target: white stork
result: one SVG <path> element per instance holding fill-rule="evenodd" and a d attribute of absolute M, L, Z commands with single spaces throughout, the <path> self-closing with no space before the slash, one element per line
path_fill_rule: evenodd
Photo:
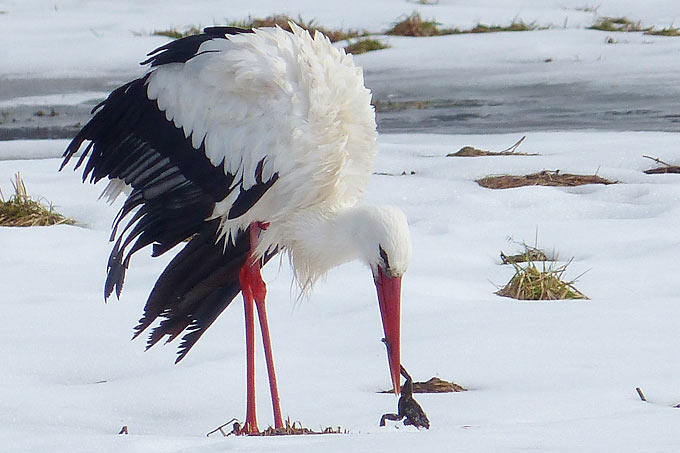
<path fill-rule="evenodd" d="M 379 301 L 393 389 L 399 391 L 401 278 L 408 266 L 411 249 L 406 217 L 397 207 L 358 205 L 370 176 L 377 147 L 377 133 L 370 91 L 364 87 L 362 69 L 318 31 L 314 36 L 291 23 L 292 33 L 277 27 L 247 30 L 230 27 L 211 27 L 200 34 L 173 41 L 151 52 L 144 64 L 151 65 L 145 75 L 113 91 L 93 112 L 94 116 L 66 148 L 62 169 L 87 141 L 75 169 L 85 163 L 83 179 L 95 183 L 106 177 L 110 181 L 103 194 L 114 200 L 126 187 L 129 195 L 114 222 L 111 241 L 115 241 L 108 263 L 105 295 L 120 294 L 131 254 L 153 243 L 153 257 L 163 254 L 190 237 L 189 241 L 160 275 L 147 301 L 143 315 L 135 329 L 135 338 L 160 317 L 160 323 L 150 332 L 147 349 L 167 335 L 169 342 L 185 332 L 178 351 L 178 363 L 240 291 L 244 297 L 246 324 L 247 404 L 244 434 L 258 433 L 255 408 L 254 309 L 256 305 L 264 344 L 276 428 L 283 427 L 265 308 L 266 289 L 259 268 L 278 252 L 287 253 L 302 291 L 308 290 L 316 280 L 334 266 L 357 259 L 371 267 Z"/>

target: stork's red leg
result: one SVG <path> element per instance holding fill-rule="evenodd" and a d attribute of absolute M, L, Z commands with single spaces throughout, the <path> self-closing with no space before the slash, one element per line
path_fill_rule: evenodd
<path fill-rule="evenodd" d="M 254 252 L 258 244 L 260 231 L 267 228 L 267 224 L 257 222 L 250 225 L 249 231 L 250 249 L 249 255 L 239 274 L 239 279 L 244 300 L 246 324 L 247 385 L 247 399 L 246 422 L 240 433 L 247 434 L 255 434 L 259 432 L 257 426 L 255 396 L 255 362 L 254 339 L 254 317 L 253 300 L 257 308 L 259 321 L 262 335 L 270 387 L 274 417 L 274 425 L 277 429 L 283 427 L 272 349 L 265 305 L 266 291 L 266 285 L 261 277 L 259 260 L 254 258 Z"/>
<path fill-rule="evenodd" d="M 250 270 L 250 282 L 252 294 L 257 308 L 258 315 L 262 336 L 270 387 L 270 391 L 274 416 L 274 427 L 278 429 L 283 427 L 278 390 L 268 323 L 265 302 L 267 289 L 260 272 L 260 260 L 252 260 Z M 251 252 L 257 247 L 260 231 L 266 229 L 267 224 L 259 223 L 255 223 L 250 226 L 250 236 Z"/>
<path fill-rule="evenodd" d="M 265 306 L 264 299 L 260 301 L 256 299 L 255 303 L 257 307 L 261 330 L 269 379 L 271 396 L 274 416 L 274 424 L 275 428 L 283 428 L 279 397 L 276 377 L 272 350 Z"/>
<path fill-rule="evenodd" d="M 245 424 L 241 430 L 242 434 L 255 434 L 259 433 L 256 414 L 255 385 L 255 343 L 253 297 L 249 280 L 248 263 L 240 270 L 239 277 L 244 301 L 245 321 L 246 351 L 247 392 L 247 403 Z"/>

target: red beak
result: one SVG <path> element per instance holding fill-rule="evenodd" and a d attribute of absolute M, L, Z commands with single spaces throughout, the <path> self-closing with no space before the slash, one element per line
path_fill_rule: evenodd
<path fill-rule="evenodd" d="M 393 384 L 393 392 L 398 395 L 400 392 L 400 369 L 401 365 L 400 356 L 400 350 L 401 312 L 400 308 L 401 302 L 401 277 L 387 277 L 382 269 L 378 267 L 378 270 L 374 277 L 382 319 L 385 337 L 387 343 L 388 359 L 391 379 Z"/>

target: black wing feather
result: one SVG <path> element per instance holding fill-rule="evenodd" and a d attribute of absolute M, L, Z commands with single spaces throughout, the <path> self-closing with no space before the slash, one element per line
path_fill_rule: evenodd
<path fill-rule="evenodd" d="M 185 37 L 168 43 L 158 48 L 147 54 L 149 58 L 141 63 L 143 65 L 150 63 L 152 67 L 170 63 L 184 63 L 197 55 L 199 47 L 202 43 L 211 39 L 219 38 L 223 38 L 227 35 L 246 33 L 254 33 L 249 29 L 244 29 L 236 27 L 209 27 L 204 29 L 204 33 Z"/>
<path fill-rule="evenodd" d="M 186 137 L 147 96 L 148 74 L 116 89 L 101 103 L 93 109 L 94 116 L 80 131 L 66 149 L 60 170 L 72 159 L 85 142 L 89 141 L 75 165 L 76 169 L 84 164 L 83 179 L 95 183 L 104 178 L 119 179 L 131 186 L 132 190 L 114 221 L 111 238 L 114 245 L 108 261 L 105 298 L 115 292 L 120 297 L 131 256 L 137 251 L 153 243 L 153 256 L 162 255 L 186 239 L 191 239 L 164 270 L 147 300 L 143 315 L 135 329 L 134 338 L 160 318 L 160 324 L 151 331 L 148 348 L 166 336 L 169 342 L 185 332 L 179 348 L 177 361 L 181 360 L 205 331 L 240 291 L 238 274 L 249 253 L 248 232 L 240 232 L 234 240 L 226 244 L 218 237 L 219 219 L 209 220 L 217 201 L 224 199 L 238 184 L 234 184 L 234 175 L 225 174 L 221 166 L 214 166 L 206 156 L 203 142 L 198 150 L 193 148 L 191 136 Z M 170 63 L 183 63 L 194 57 L 203 42 L 230 34 L 252 32 L 232 27 L 210 27 L 202 34 L 173 41 L 151 52 L 147 61 L 154 67 Z M 262 160 L 257 167 L 255 186 L 245 190 L 241 187 L 235 204 L 228 213 L 228 218 L 234 218 L 248 211 L 275 182 L 279 174 L 262 181 Z M 264 264 L 275 252 L 262 259 Z M 121 230 L 122 219 L 128 220 Z"/>

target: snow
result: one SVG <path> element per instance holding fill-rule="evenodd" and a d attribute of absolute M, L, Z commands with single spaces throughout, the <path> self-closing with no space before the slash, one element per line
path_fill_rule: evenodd
<path fill-rule="evenodd" d="M 669 27 L 680 20 L 680 3 L 667 0 L 641 2 L 634 0 L 603 0 L 591 5 L 581 0 L 524 0 L 520 2 L 507 0 L 484 0 L 473 4 L 459 0 L 442 0 L 434 5 L 424 5 L 414 2 L 392 0 L 327 2 L 308 0 L 288 1 L 285 7 L 274 1 L 236 0 L 221 4 L 206 0 L 199 0 L 188 3 L 153 0 L 142 2 L 132 0 L 112 1 L 66 0 L 1 0 L 0 28 L 5 32 L 0 37 L 3 63 L 0 74 L 6 78 L 27 77 L 80 77 L 84 75 L 137 74 L 143 70 L 136 64 L 143 60 L 144 53 L 167 42 L 168 38 L 152 35 L 153 31 L 194 26 L 208 26 L 279 13 L 314 21 L 327 27 L 365 29 L 375 33 L 387 30 L 400 18 L 417 10 L 426 18 L 434 18 L 445 27 L 471 28 L 480 22 L 490 25 L 508 25 L 515 19 L 545 27 L 581 30 L 593 24 L 598 16 L 624 16 L 648 26 Z M 677 50 L 677 40 L 646 37 L 641 39 L 650 42 L 661 41 Z M 474 35 L 460 40 L 477 42 L 487 39 Z M 598 42 L 603 44 L 606 34 L 598 33 Z M 505 54 L 500 52 L 485 53 L 490 57 Z M 402 66 L 409 67 L 411 60 L 402 60 Z M 596 8 L 596 12 L 582 10 L 588 7 Z M 527 34 L 519 34 L 514 39 L 523 39 Z M 447 42 L 458 43 L 452 36 Z M 476 57 L 486 54 L 478 51 Z"/>
<path fill-rule="evenodd" d="M 0 364 L 0 444 L 3 450 L 17 452 L 372 451 L 561 451 L 674 452 L 679 450 L 680 390 L 678 275 L 680 184 L 679 175 L 644 175 L 655 164 L 641 155 L 650 155 L 674 162 L 680 134 L 676 132 L 526 131 L 520 134 L 467 135 L 381 134 L 376 172 L 396 174 L 374 176 L 366 196 L 369 202 L 397 204 L 407 212 L 415 254 L 403 283 L 403 363 L 417 381 L 438 376 L 469 388 L 463 394 L 415 395 L 433 423 L 430 431 L 394 424 L 377 427 L 381 414 L 396 410 L 397 398 L 376 392 L 390 386 L 378 307 L 370 272 L 355 262 L 336 270 L 315 288 L 310 300 L 296 301 L 287 263 L 271 262 L 264 271 L 270 296 L 269 311 L 283 413 L 309 427 L 340 426 L 350 434 L 269 438 L 204 437 L 207 432 L 233 417 L 243 418 L 245 403 L 243 312 L 239 298 L 211 327 L 183 362 L 174 366 L 175 345 L 158 346 L 144 353 L 144 340 L 128 341 L 152 286 L 170 258 L 136 254 L 120 301 L 102 302 L 110 226 L 122 200 L 111 206 L 97 199 L 104 187 L 82 184 L 79 171 L 57 171 L 67 140 L 0 141 L 0 187 L 6 198 L 11 191 L 10 179 L 20 171 L 30 193 L 53 202 L 59 211 L 78 220 L 78 225 L 23 229 L 0 228 Z M 154 30 L 285 12 L 331 26 L 383 30 L 398 17 L 416 9 L 448 26 L 511 22 L 513 18 L 568 27 L 527 33 L 413 39 L 389 37 L 392 48 L 356 57 L 368 71 L 400 74 L 413 68 L 445 72 L 463 85 L 576 82 L 624 84 L 634 97 L 641 86 L 675 90 L 680 39 L 614 33 L 620 45 L 605 45 L 606 33 L 583 30 L 595 20 L 583 1 L 485 0 L 475 3 L 441 0 L 436 6 L 397 1 L 287 2 L 285 11 L 275 2 L 145 2 L 0 0 L 0 78 L 131 77 L 143 70 L 136 63 L 167 39 L 148 35 Z M 492 294 L 512 276 L 497 255 L 519 251 L 514 241 L 535 243 L 558 256 L 561 264 L 574 257 L 566 273 L 591 300 L 550 302 L 519 302 Z M 568 188 L 530 187 L 495 191 L 479 187 L 473 180 L 493 173 L 525 174 L 545 169 L 599 175 L 619 183 Z M 645 25 L 668 26 L 680 16 L 680 2 L 599 1 L 598 14 L 642 20 Z M 2 106 L 81 103 L 105 93 L 85 89 L 56 95 L 3 94 Z M 490 150 L 506 149 L 523 135 L 528 136 L 518 151 L 540 155 L 449 159 L 445 155 L 467 145 Z M 261 429 L 272 423 L 264 363 L 258 355 L 258 404 Z M 641 402 L 634 388 L 641 387 L 650 402 Z M 127 436 L 117 434 L 124 424 L 130 428 Z"/>
<path fill-rule="evenodd" d="M 272 263 L 265 271 L 270 290 L 270 316 L 284 413 L 314 428 L 339 425 L 351 432 L 346 435 L 277 439 L 205 438 L 204 434 L 233 416 L 242 417 L 244 394 L 242 311 L 239 300 L 229 308 L 181 365 L 173 366 L 174 347 L 166 346 L 143 352 L 143 341 L 127 341 L 149 290 L 169 258 L 136 257 L 120 302 L 102 303 L 102 284 L 108 251 L 108 226 L 117 209 L 96 200 L 101 188 L 81 184 L 77 172 L 57 173 L 59 158 L 0 161 L 0 182 L 20 171 L 30 191 L 55 203 L 60 211 L 79 220 L 80 226 L 1 230 L 2 310 L 8 320 L 1 335 L 0 442 L 12 451 L 147 451 L 265 451 L 272 448 L 282 451 L 405 451 L 415 448 L 431 451 L 455 446 L 458 451 L 524 451 L 530 449 L 562 451 L 675 451 L 680 443 L 675 425 L 680 414 L 672 405 L 680 403 L 677 322 L 680 311 L 675 255 L 680 244 L 674 228 L 680 219 L 680 182 L 675 175 L 644 175 L 651 162 L 641 157 L 645 149 L 668 150 L 677 144 L 678 134 L 586 132 L 530 133 L 520 150 L 541 156 L 446 158 L 445 154 L 466 145 L 500 150 L 515 141 L 517 136 L 382 135 L 376 171 L 386 173 L 417 172 L 408 176 L 374 176 L 367 200 L 399 204 L 409 216 L 415 255 L 404 281 L 403 362 L 418 380 L 436 375 L 469 387 L 468 393 L 417 396 L 432 421 L 432 429 L 420 432 L 404 426 L 376 427 L 380 414 L 396 410 L 396 398 L 374 392 L 389 386 L 378 311 L 369 271 L 354 263 L 332 272 L 308 301 L 296 302 L 291 292 L 288 264 Z M 533 243 L 537 231 L 539 247 L 556 251 L 562 261 L 574 258 L 566 277 L 582 275 L 576 285 L 592 300 L 561 302 L 520 302 L 494 296 L 495 284 L 505 284 L 512 271 L 499 263 L 498 252 L 518 249 L 506 238 Z M 487 174 L 528 172 L 556 168 L 571 172 L 594 173 L 620 182 L 614 185 L 571 188 L 528 187 L 501 191 L 480 188 L 473 179 Z M 271 423 L 264 368 L 259 367 L 260 425 Z M 64 141 L 35 141 L 41 157 L 58 156 Z M 634 391 L 641 386 L 651 402 L 642 404 Z M 21 142 L 3 142 L 0 147 L 3 154 Z M 130 427 L 129 437 L 115 435 L 123 424 Z"/>

